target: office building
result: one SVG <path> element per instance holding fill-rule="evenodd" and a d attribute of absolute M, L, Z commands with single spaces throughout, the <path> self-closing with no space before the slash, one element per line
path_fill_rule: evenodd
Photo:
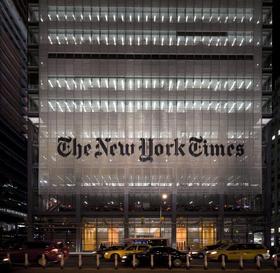
<path fill-rule="evenodd" d="M 36 238 L 68 240 L 74 249 L 88 251 L 95 249 L 100 243 L 113 244 L 130 237 L 163 237 L 168 239 L 170 244 L 181 249 L 211 244 L 218 240 L 230 240 L 242 242 L 263 242 L 264 238 L 262 215 L 262 112 L 271 99 L 263 100 L 263 89 L 270 85 L 263 77 L 262 46 L 270 33 L 263 30 L 264 8 L 262 1 L 253 0 L 239 1 L 166 1 L 77 1 L 43 0 L 36 4 L 33 0 L 29 7 L 34 23 L 28 24 L 35 34 L 34 52 L 38 51 L 37 66 L 34 78 L 33 101 L 38 109 L 38 116 L 34 112 L 33 121 L 38 124 L 38 175 L 36 165 L 29 166 L 31 191 L 29 198 L 32 202 L 29 223 L 34 223 L 33 233 Z M 31 134 L 36 137 L 36 128 Z"/>
<path fill-rule="evenodd" d="M 27 5 L 26 1 L 18 1 L 4 0 L 0 2 L 0 105 L 0 186 L 1 190 L 0 197 L 0 243 L 5 240 L 11 238 L 19 239 L 26 236 L 25 221 L 27 214 L 27 151 L 26 147 L 27 143 L 26 139 L 27 135 L 26 125 L 27 107 L 27 34 L 25 18 L 25 12 L 27 12 Z"/>

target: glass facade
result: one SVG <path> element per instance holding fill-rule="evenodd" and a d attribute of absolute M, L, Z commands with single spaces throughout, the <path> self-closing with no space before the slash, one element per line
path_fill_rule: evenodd
<path fill-rule="evenodd" d="M 72 212 L 80 217 L 88 216 L 94 219 L 99 212 L 114 212 L 123 214 L 124 220 L 121 226 L 98 227 L 97 221 L 85 224 L 81 237 L 85 249 L 89 249 L 100 240 L 114 242 L 128 236 L 148 236 L 152 229 L 154 236 L 165 236 L 182 248 L 189 244 L 205 245 L 216 241 L 219 227 L 215 220 L 195 221 L 196 225 L 178 222 L 177 212 L 196 211 L 208 211 L 215 212 L 259 210 L 258 195 L 262 191 L 261 158 L 262 67 L 261 45 L 264 41 L 269 44 L 269 34 L 262 36 L 262 15 L 262 1 L 250 0 L 218 1 L 214 0 L 188 1 L 90 1 L 41 0 L 39 6 L 39 117 L 40 122 L 39 145 L 39 182 L 40 210 L 50 213 Z M 156 215 L 162 211 L 170 216 L 161 228 L 161 220 Z M 161 193 L 168 193 L 168 199 L 162 202 Z M 140 212 L 147 219 L 143 227 Z"/>

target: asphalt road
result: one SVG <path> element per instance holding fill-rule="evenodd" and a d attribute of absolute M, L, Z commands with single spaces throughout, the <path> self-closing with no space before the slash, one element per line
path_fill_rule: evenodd
<path fill-rule="evenodd" d="M 65 261 L 64 269 L 61 269 L 59 264 L 48 264 L 45 269 L 41 268 L 42 267 L 36 265 L 32 265 L 25 269 L 23 265 L 17 265 L 12 267 L 12 272 L 23 273 L 23 272 L 28 273 L 47 272 L 54 273 L 58 272 L 60 273 L 65 272 L 69 273 L 76 272 L 80 271 L 85 273 L 90 272 L 104 272 L 108 273 L 113 272 L 125 273 L 134 272 L 168 272 L 172 271 L 177 272 L 185 272 L 187 271 L 199 273 L 200 272 L 206 272 L 210 273 L 226 271 L 235 272 L 241 272 L 238 262 L 230 262 L 226 264 L 226 269 L 224 270 L 221 269 L 221 264 L 216 262 L 208 262 L 208 271 L 204 270 L 203 265 L 203 260 L 197 259 L 191 261 L 191 267 L 188 271 L 185 267 L 179 268 L 173 268 L 171 271 L 167 268 L 155 266 L 153 270 L 149 268 L 137 268 L 134 270 L 130 267 L 119 264 L 118 269 L 116 270 L 113 262 L 107 262 L 103 260 L 100 261 L 100 268 L 98 271 L 96 268 L 96 257 L 92 256 L 87 256 L 83 257 L 82 269 L 78 269 L 78 256 L 72 256 Z M 243 272 L 250 272 L 254 273 L 259 272 L 280 272 L 280 268 L 276 271 L 273 266 L 273 263 L 270 261 L 265 261 L 262 265 L 261 269 L 257 270 L 256 264 L 252 262 L 246 262 L 245 260 Z"/>

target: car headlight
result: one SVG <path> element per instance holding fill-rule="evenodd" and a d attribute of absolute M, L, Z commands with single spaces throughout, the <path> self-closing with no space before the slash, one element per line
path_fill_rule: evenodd
<path fill-rule="evenodd" d="M 110 253 L 106 252 L 105 252 L 104 256 L 105 254 L 106 256 Z"/>
<path fill-rule="evenodd" d="M 98 252 L 94 251 L 93 250 L 92 254 L 96 254 Z"/>
<path fill-rule="evenodd" d="M 5 262 L 9 262 L 9 258 L 3 258 L 3 260 L 1 261 Z"/>
<path fill-rule="evenodd" d="M 127 256 L 125 255 L 121 257 L 123 258 L 121 259 L 127 259 Z"/>
<path fill-rule="evenodd" d="M 276 254 L 274 254 L 273 253 L 272 258 L 275 258 L 276 256 Z"/>
<path fill-rule="evenodd" d="M 211 255 L 213 255 L 217 254 L 217 251 L 214 251 L 210 252 Z"/>
<path fill-rule="evenodd" d="M 198 254 L 198 252 L 196 251 L 192 251 L 191 254 Z"/>

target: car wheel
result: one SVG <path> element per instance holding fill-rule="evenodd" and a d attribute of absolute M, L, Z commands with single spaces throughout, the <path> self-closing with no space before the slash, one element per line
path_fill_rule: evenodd
<path fill-rule="evenodd" d="M 181 267 L 182 265 L 182 261 L 179 259 L 174 259 L 173 262 L 174 267 Z"/>

